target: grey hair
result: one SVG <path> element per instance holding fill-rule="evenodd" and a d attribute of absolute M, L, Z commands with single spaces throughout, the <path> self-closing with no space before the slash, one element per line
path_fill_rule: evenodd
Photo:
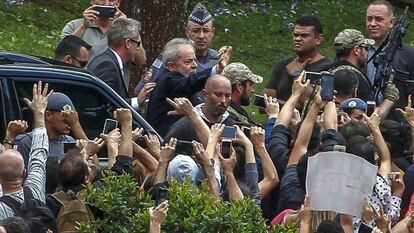
<path fill-rule="evenodd" d="M 108 46 L 116 46 L 120 45 L 125 38 L 130 38 L 132 37 L 141 30 L 141 26 L 140 22 L 134 19 L 128 18 L 119 18 L 115 20 L 114 20 L 112 24 L 109 28 L 107 32 L 107 40 Z"/>
<path fill-rule="evenodd" d="M 171 40 L 165 45 L 162 55 L 162 60 L 164 64 L 167 64 L 167 62 L 175 61 L 181 57 L 181 52 L 179 48 L 179 46 L 183 45 L 187 45 L 191 46 L 194 51 L 194 42 L 191 40 L 183 38 L 175 38 Z"/>

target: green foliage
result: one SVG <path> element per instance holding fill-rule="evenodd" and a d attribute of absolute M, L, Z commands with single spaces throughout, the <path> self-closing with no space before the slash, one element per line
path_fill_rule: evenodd
<path fill-rule="evenodd" d="M 324 27 L 324 41 L 321 47 L 322 54 L 329 58 L 333 59 L 334 55 L 333 40 L 337 33 L 346 28 L 354 28 L 366 32 L 364 25 L 365 10 L 371 0 L 323 0 L 311 1 L 307 0 L 285 1 L 268 0 L 254 1 L 268 5 L 240 3 L 243 1 L 237 1 L 207 0 L 207 6 L 214 15 L 215 35 L 212 47 L 217 48 L 228 43 L 234 47 L 232 61 L 241 61 L 250 67 L 252 71 L 264 77 L 264 83 L 255 86 L 255 92 L 260 94 L 269 80 L 274 64 L 280 59 L 293 55 L 292 48 L 290 24 L 303 14 L 316 15 L 321 21 Z M 68 21 L 81 17 L 81 13 L 90 5 L 90 1 L 46 0 L 30 1 L 26 0 L 23 5 L 19 6 L 8 7 L 4 4 L 0 4 L 0 20 L 2 24 L 0 31 L 0 50 L 13 51 L 20 53 L 30 54 L 48 57 L 53 57 L 53 52 L 59 40 L 60 32 Z M 411 25 L 404 39 L 405 42 L 414 45 L 414 31 Z M 265 115 L 254 114 L 254 119 L 259 122 L 265 121 Z M 257 107 L 248 106 L 247 110 L 251 113 L 258 113 Z M 412 23 L 414 14 L 408 15 Z M 397 9 L 397 15 L 401 14 L 401 9 Z M 144 18 L 141 23 L 146 23 Z M 219 13 L 217 9 L 222 9 Z"/>
<path fill-rule="evenodd" d="M 152 205 L 152 201 L 148 194 L 144 193 L 139 193 L 137 187 L 137 183 L 128 175 L 117 176 L 111 173 L 105 175 L 101 186 L 95 187 L 89 184 L 88 189 L 88 194 L 86 200 L 88 204 L 101 210 L 104 214 L 104 218 L 98 219 L 90 223 L 82 223 L 80 228 L 83 233 L 93 233 L 98 231 L 103 233 L 122 232 L 148 232 L 149 228 L 149 217 L 148 210 Z"/>
<path fill-rule="evenodd" d="M 215 232 L 235 232 L 239 233 L 250 232 L 269 232 L 264 220 L 261 216 L 260 210 L 251 199 L 245 199 L 232 203 L 226 202 L 214 197 L 208 192 L 208 188 L 204 185 L 202 189 L 195 187 L 188 180 L 182 184 L 175 181 L 170 182 L 168 217 L 162 227 L 163 232 L 196 232 L 200 233 Z M 133 179 L 128 175 L 117 176 L 111 173 L 107 173 L 101 185 L 96 187 L 91 185 L 87 186 L 89 191 L 86 199 L 89 204 L 99 209 L 104 213 L 104 217 L 96 220 L 90 223 L 81 223 L 81 231 L 85 233 L 102 232 L 122 232 L 126 233 L 133 232 L 148 232 L 149 226 L 149 218 L 148 209 L 153 203 L 147 193 L 138 193 L 137 185 Z M 295 233 L 294 226 L 287 229 L 281 228 L 274 229 L 271 232 Z"/>

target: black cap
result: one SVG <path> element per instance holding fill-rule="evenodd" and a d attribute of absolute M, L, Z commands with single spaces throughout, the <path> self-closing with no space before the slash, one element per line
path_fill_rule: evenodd
<path fill-rule="evenodd" d="M 208 11 L 205 6 L 200 3 L 198 3 L 193 10 L 188 19 L 189 20 L 200 25 L 203 25 L 212 20 L 212 16 L 211 15 Z"/>
<path fill-rule="evenodd" d="M 68 96 L 62 93 L 58 92 L 54 92 L 48 99 L 47 110 L 52 111 L 72 110 L 75 111 L 74 105 Z"/>

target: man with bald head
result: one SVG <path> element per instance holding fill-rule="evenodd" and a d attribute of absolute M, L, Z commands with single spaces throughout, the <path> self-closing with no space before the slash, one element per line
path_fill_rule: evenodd
<path fill-rule="evenodd" d="M 24 192 L 28 191 L 32 193 L 34 198 L 44 203 L 45 201 L 45 183 L 46 171 L 45 166 L 48 155 L 49 143 L 48 137 L 45 126 L 44 115 L 46 110 L 48 98 L 50 95 L 47 84 L 43 89 L 41 81 L 33 86 L 33 100 L 23 99 L 34 113 L 34 126 L 31 150 L 29 157 L 29 161 L 27 172 L 24 165 L 24 161 L 22 156 L 18 151 L 11 149 L 5 151 L 0 156 L 0 183 L 3 189 L 3 193 L 6 198 L 11 198 L 23 204 L 24 199 Z M 4 201 L 3 203 L 3 196 L 0 200 L 0 219 L 2 219 L 14 216 L 14 212 Z M 28 170 L 27 179 L 24 182 L 24 179 Z"/>
<path fill-rule="evenodd" d="M 211 129 L 212 124 L 219 123 L 229 125 L 234 125 L 235 121 L 229 117 L 227 109 L 231 100 L 232 88 L 230 80 L 226 77 L 221 75 L 213 75 L 207 79 L 205 87 L 202 91 L 202 94 L 205 100 L 205 102 L 194 107 L 196 112 Z M 165 139 L 168 140 L 173 137 L 179 140 L 190 141 L 194 140 L 199 141 L 199 139 L 189 117 L 185 116 L 171 126 Z"/>
<path fill-rule="evenodd" d="M 192 41 L 182 38 L 175 38 L 168 42 L 164 48 L 162 56 L 165 65 L 165 69 L 161 75 L 149 99 L 148 106 L 147 120 L 162 137 L 166 135 L 168 130 L 171 125 L 180 119 L 180 116 L 169 116 L 166 114 L 174 109 L 166 101 L 167 97 L 171 99 L 179 97 L 192 98 L 190 97 L 202 90 L 207 80 L 210 76 L 221 72 L 228 62 L 231 55 L 231 47 L 225 46 L 220 49 L 221 53 L 219 64 L 213 67 L 200 72 L 196 72 L 197 66 L 194 45 Z"/>

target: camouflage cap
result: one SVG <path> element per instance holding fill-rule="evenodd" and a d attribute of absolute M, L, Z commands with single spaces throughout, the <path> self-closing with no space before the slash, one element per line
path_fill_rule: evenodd
<path fill-rule="evenodd" d="M 361 32 L 355 29 L 346 29 L 340 32 L 339 32 L 334 41 L 334 44 L 337 49 L 351 48 L 355 46 L 360 45 L 365 46 L 372 45 L 376 42 L 375 41 L 371 39 L 365 38 Z"/>
<path fill-rule="evenodd" d="M 226 66 L 223 70 L 221 74 L 226 77 L 230 80 L 232 84 L 239 82 L 242 82 L 248 80 L 252 81 L 254 83 L 262 83 L 264 78 L 260 76 L 253 73 L 245 64 L 239 62 L 235 62 Z"/>

